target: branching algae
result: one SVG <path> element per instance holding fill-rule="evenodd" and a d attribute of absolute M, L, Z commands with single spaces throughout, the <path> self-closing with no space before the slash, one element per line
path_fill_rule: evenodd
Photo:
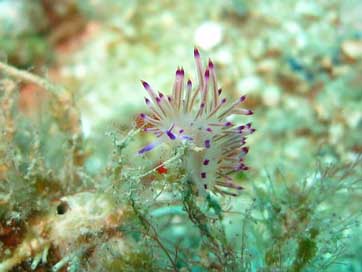
<path fill-rule="evenodd" d="M 281 171 L 255 179 L 243 194 L 237 177 L 248 170 L 245 161 L 247 136 L 255 132 L 250 123 L 240 124 L 233 119 L 234 115 L 251 115 L 253 111 L 240 107 L 247 97 L 243 96 L 229 104 L 217 82 L 214 64 L 210 59 L 205 68 L 196 48 L 194 52 L 198 81 L 195 87 L 191 80 L 186 81 L 183 68 L 177 68 L 173 89 L 170 95 L 155 91 L 148 83 L 141 81 L 149 96 L 145 100 L 150 112 L 140 114 L 135 128 L 124 137 L 112 132 L 114 151 L 106 168 L 95 173 L 86 169 L 86 146 L 80 132 L 78 113 L 65 90 L 27 72 L 2 64 L 0 70 L 9 77 L 1 80 L 0 187 L 0 271 L 258 271 L 326 271 L 340 258 L 347 254 L 349 231 L 356 226 L 359 213 L 349 209 L 348 202 L 361 188 L 361 160 L 358 156 L 352 162 L 333 165 L 319 165 L 313 169 L 304 169 L 307 177 L 285 182 Z M 17 107 L 16 83 L 10 77 L 39 86 L 51 93 L 52 107 L 47 108 L 49 116 L 34 124 L 19 114 Z M 133 144 L 150 133 L 156 136 L 153 142 L 136 151 Z M 151 161 L 152 154 L 166 145 L 170 147 L 161 161 Z M 56 154 L 50 152 L 57 147 Z M 141 166 L 136 163 L 141 160 Z"/>

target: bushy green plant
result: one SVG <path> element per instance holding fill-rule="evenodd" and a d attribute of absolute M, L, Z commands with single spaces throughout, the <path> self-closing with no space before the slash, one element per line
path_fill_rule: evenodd
<path fill-rule="evenodd" d="M 50 102 L 43 117 L 36 121 L 21 114 L 17 106 L 17 84 L 8 78 L 1 81 L 1 120 L 0 164 L 1 192 L 0 196 L 2 249 L 0 267 L 4 269 L 25 267 L 26 271 L 44 268 L 60 271 L 66 267 L 70 271 L 158 271 L 333 271 L 338 261 L 349 260 L 349 247 L 353 253 L 350 237 L 360 218 L 360 211 L 351 199 L 359 199 L 361 195 L 361 159 L 358 155 L 332 165 L 321 162 L 312 168 L 306 168 L 304 163 L 292 170 L 280 170 L 262 175 L 231 172 L 225 176 L 231 176 L 239 183 L 215 184 L 241 192 L 237 198 L 231 191 L 201 190 L 199 182 L 205 179 L 204 172 L 198 172 L 200 165 L 195 165 L 197 176 L 192 173 L 193 165 L 188 163 L 191 157 L 193 163 L 197 163 L 197 153 L 210 148 L 210 142 L 204 139 L 198 143 L 187 138 L 174 141 L 184 133 L 179 130 L 174 132 L 174 126 L 158 127 L 169 145 L 159 146 L 162 156 L 153 156 L 152 152 L 140 157 L 136 151 L 145 136 L 142 131 L 148 124 L 140 122 L 130 132 L 114 131 L 105 139 L 114 144 L 113 151 L 106 163 L 107 167 L 98 171 L 87 171 L 86 157 L 87 149 L 80 134 L 78 114 L 69 95 L 65 90 L 29 73 L 1 64 L 0 68 L 11 77 L 36 84 L 49 92 Z M 33 251 L 26 255 L 17 251 L 21 244 L 28 242 Z M 9 247 L 9 237 L 21 231 L 20 238 Z M 17 226 L 20 231 L 14 232 L 13 219 L 21 221 Z M 19 260 L 13 261 L 10 254 L 19 254 Z M 60 204 L 53 206 L 54 198 L 61 198 Z M 36 216 L 46 227 L 33 222 Z M 197 131 L 189 130 L 193 137 L 200 136 Z M 196 109 L 197 116 L 201 114 L 203 105 Z M 216 152 L 212 154 L 216 159 L 224 153 Z M 153 97 L 156 105 L 163 96 Z M 226 122 L 222 124 L 228 132 L 230 124 Z M 232 132 L 238 134 L 249 125 Z M 255 182 L 250 185 L 245 181 L 255 178 Z M 176 78 L 184 72 L 178 68 Z M 200 75 L 206 80 L 209 73 Z M 316 154 L 309 155 L 319 161 Z M 210 73 L 213 64 L 208 63 Z M 157 123 L 157 117 L 149 123 Z M 205 162 L 205 158 L 201 156 L 200 162 Z M 57 223 L 64 228 L 59 231 Z"/>

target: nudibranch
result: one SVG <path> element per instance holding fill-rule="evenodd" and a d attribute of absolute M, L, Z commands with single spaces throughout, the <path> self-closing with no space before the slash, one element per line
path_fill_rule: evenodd
<path fill-rule="evenodd" d="M 156 135 L 157 140 L 141 149 L 138 153 L 143 154 L 153 149 L 160 144 L 167 143 L 183 144 L 188 141 L 193 147 L 188 150 L 183 159 L 185 169 L 190 178 L 197 186 L 199 193 L 204 194 L 209 191 L 232 195 L 236 195 L 243 188 L 233 182 L 231 174 L 240 171 L 245 171 L 249 169 L 244 163 L 244 158 L 249 149 L 245 146 L 247 136 L 255 131 L 250 124 L 236 124 L 230 121 L 230 115 L 252 115 L 253 111 L 241 107 L 247 96 L 243 96 L 229 104 L 226 98 L 222 98 L 222 89 L 218 87 L 214 64 L 210 58 L 205 68 L 201 60 L 199 51 L 195 47 L 194 55 L 197 71 L 198 82 L 195 88 L 190 78 L 185 84 L 185 73 L 183 68 L 177 68 L 172 94 L 168 95 L 161 92 L 156 92 L 146 81 L 141 81 L 150 98 L 144 98 L 150 114 L 141 113 L 140 116 L 146 124 L 144 130 Z"/>

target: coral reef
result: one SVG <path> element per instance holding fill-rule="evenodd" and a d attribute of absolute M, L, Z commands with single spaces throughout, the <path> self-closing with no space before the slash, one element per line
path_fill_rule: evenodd
<path fill-rule="evenodd" d="M 362 140 L 362 37 L 361 4 L 359 0 L 286 1 L 282 0 L 262 1 L 183 1 L 175 5 L 173 1 L 75 0 L 2 0 L 0 4 L 0 271 L 331 271 L 362 271 L 361 253 Z M 144 92 L 139 84 L 140 78 L 148 95 L 143 106 Z M 174 82 L 170 76 L 177 66 Z M 190 72 L 196 63 L 196 74 Z M 200 56 L 213 58 L 208 62 Z"/>

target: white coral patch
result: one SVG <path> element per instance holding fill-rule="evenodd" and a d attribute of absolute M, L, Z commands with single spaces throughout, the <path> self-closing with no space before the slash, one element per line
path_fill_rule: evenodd
<path fill-rule="evenodd" d="M 53 220 L 53 224 L 50 239 L 55 243 L 71 242 L 81 235 L 98 232 L 107 226 L 107 218 L 116 213 L 116 207 L 114 202 L 106 194 L 97 194 L 89 192 L 84 192 L 71 196 L 64 197 L 60 200 L 67 205 L 66 212 L 63 214 L 57 215 Z"/>
<path fill-rule="evenodd" d="M 223 35 L 223 31 L 221 25 L 217 23 L 213 22 L 205 22 L 197 28 L 195 34 L 195 41 L 196 45 L 205 50 L 209 50 L 218 45 L 222 40 Z"/>

